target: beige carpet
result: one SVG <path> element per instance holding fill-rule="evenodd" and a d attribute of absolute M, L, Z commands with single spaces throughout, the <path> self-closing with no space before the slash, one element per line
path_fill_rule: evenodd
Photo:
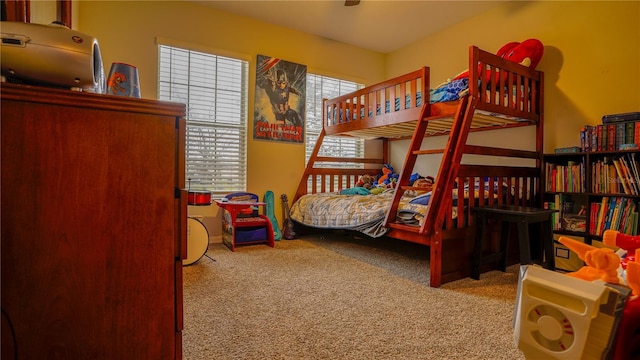
<path fill-rule="evenodd" d="M 494 272 L 483 274 L 480 281 L 466 279 L 434 288 L 428 287 L 428 252 L 426 247 L 390 239 L 359 239 L 347 234 L 326 233 L 297 240 L 280 240 L 273 249 L 265 245 L 240 246 L 233 253 L 221 244 L 212 244 L 207 254 L 199 262 L 184 268 L 184 310 L 183 353 L 186 360 L 207 359 L 525 359 L 514 343 L 512 324 L 517 280 L 517 266 L 510 267 L 508 273 Z"/>

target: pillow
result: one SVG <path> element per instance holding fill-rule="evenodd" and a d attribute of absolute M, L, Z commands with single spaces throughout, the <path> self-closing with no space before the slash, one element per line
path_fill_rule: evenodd
<path fill-rule="evenodd" d="M 427 192 L 427 193 L 417 196 L 408 202 L 413 204 L 428 205 L 429 203 L 432 192 Z"/>
<path fill-rule="evenodd" d="M 535 69 L 541 60 L 544 52 L 544 47 L 540 40 L 534 39 L 528 39 L 520 43 L 518 42 L 509 42 L 501 47 L 496 54 L 501 57 L 528 67 Z M 466 70 L 454 77 L 453 79 L 468 78 L 469 72 Z M 489 70 L 485 73 L 486 78 L 486 82 L 489 82 L 491 75 Z M 500 80 L 496 76 L 496 81 Z"/>

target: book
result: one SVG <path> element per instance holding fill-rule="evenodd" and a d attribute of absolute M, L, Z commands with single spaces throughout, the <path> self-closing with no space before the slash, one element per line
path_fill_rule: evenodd
<path fill-rule="evenodd" d="M 603 227 L 605 214 L 606 213 L 609 201 L 609 198 L 605 196 L 602 199 L 601 205 L 599 207 L 599 212 L 597 218 L 596 232 L 594 233 L 597 235 L 601 235 L 603 230 L 602 227 Z"/>
<path fill-rule="evenodd" d="M 604 125 L 600 124 L 596 126 L 596 135 L 597 145 L 595 150 L 598 151 L 602 151 L 602 139 L 603 131 L 602 133 L 603 127 L 603 126 Z"/>
<path fill-rule="evenodd" d="M 577 146 L 572 146 L 568 147 L 563 147 L 554 149 L 554 153 L 558 154 L 563 153 L 577 153 L 582 151 L 581 147 Z"/>
<path fill-rule="evenodd" d="M 617 175 L 617 181 L 621 184 L 625 194 L 632 194 L 632 193 L 628 185 L 626 177 L 623 169 L 621 163 L 620 159 L 614 159 L 613 162 Z"/>
<path fill-rule="evenodd" d="M 633 121 L 640 120 L 640 112 L 627 112 L 629 113 L 610 114 L 602 116 L 602 120 L 603 124 L 614 123 L 618 122 Z"/>
<path fill-rule="evenodd" d="M 614 214 L 612 218 L 611 229 L 620 231 L 620 228 L 621 218 L 623 214 L 623 212 L 626 207 L 627 202 L 628 198 L 619 198 L 616 204 L 616 208 L 614 210 Z"/>
<path fill-rule="evenodd" d="M 597 151 L 597 130 L 596 126 L 589 126 L 589 137 L 591 141 L 590 146 L 590 151 Z"/>
<path fill-rule="evenodd" d="M 596 228 L 598 217 L 600 206 L 601 204 L 596 202 L 591 203 L 590 217 L 589 226 L 589 234 L 593 234 L 592 235 L 596 233 Z"/>
<path fill-rule="evenodd" d="M 605 216 L 604 223 L 602 229 L 601 228 L 602 231 L 610 229 L 611 223 L 612 218 L 617 205 L 618 199 L 617 197 L 613 197 L 609 199 L 609 202 L 607 206 L 607 212 Z M 601 234 L 598 235 L 602 235 L 602 232 Z"/>
<path fill-rule="evenodd" d="M 627 154 L 629 162 L 629 164 L 631 168 L 634 180 L 639 196 L 640 194 L 640 182 L 639 184 L 640 178 L 640 172 L 638 168 L 638 165 L 635 159 L 635 153 L 629 153 L 631 154 Z"/>
<path fill-rule="evenodd" d="M 635 122 L 626 122 L 625 125 L 626 129 L 625 130 L 625 139 L 624 143 L 628 144 L 633 143 L 634 143 L 635 129 Z"/>
<path fill-rule="evenodd" d="M 627 226 L 627 223 L 633 202 L 633 200 L 631 199 L 626 199 L 626 203 L 624 207 L 624 209 L 622 209 L 619 224 L 619 231 L 624 232 Z"/>
<path fill-rule="evenodd" d="M 633 175 L 632 170 L 628 161 L 627 161 L 625 156 L 621 156 L 619 160 L 620 160 L 621 169 L 625 178 L 626 179 L 624 179 L 630 191 L 630 194 L 634 195 L 638 195 L 639 194 L 637 190 L 635 185 L 636 181 Z"/>
<path fill-rule="evenodd" d="M 613 151 L 615 150 L 616 136 L 616 128 L 615 124 L 608 124 L 607 127 L 607 151 Z"/>
<path fill-rule="evenodd" d="M 618 150 L 634 150 L 638 149 L 638 144 L 634 143 L 624 143 L 626 144 L 621 144 L 618 146 Z"/>
<path fill-rule="evenodd" d="M 618 149 L 619 145 L 625 143 L 626 135 L 626 127 L 625 123 L 616 123 L 616 141 L 614 149 Z"/>

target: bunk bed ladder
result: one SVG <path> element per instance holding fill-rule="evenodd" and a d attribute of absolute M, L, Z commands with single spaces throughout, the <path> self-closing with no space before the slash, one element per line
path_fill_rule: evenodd
<path fill-rule="evenodd" d="M 420 235 L 431 234 L 434 230 L 442 226 L 448 206 L 444 201 L 450 197 L 438 196 L 438 193 L 446 194 L 452 191 L 454 181 L 457 175 L 464 148 L 469 132 L 475 108 L 475 100 L 470 100 L 468 94 L 461 99 L 455 114 L 445 149 L 427 150 L 420 150 L 424 138 L 429 124 L 429 118 L 425 116 L 428 110 L 428 105 L 423 108 L 421 120 L 417 122 L 409 147 L 408 153 L 401 171 L 395 191 L 392 205 L 385 218 L 385 226 L 394 229 L 400 229 L 411 232 L 419 233 Z M 396 221 L 399 201 L 406 190 L 421 190 L 418 188 L 409 186 L 409 180 L 413 172 L 418 155 L 436 154 L 437 153 L 443 154 L 439 170 L 433 185 L 433 195 L 430 200 L 430 204 L 425 217 L 425 221 L 421 227 L 402 224 Z M 436 217 L 429 213 L 433 211 L 438 211 Z"/>
<path fill-rule="evenodd" d="M 325 136 L 325 131 L 323 127 L 317 139 L 313 150 L 303 175 L 300 181 L 294 197 L 292 202 L 294 202 L 303 195 L 307 193 L 307 183 L 312 170 L 314 168 L 315 162 L 318 157 L 318 154 Z"/>

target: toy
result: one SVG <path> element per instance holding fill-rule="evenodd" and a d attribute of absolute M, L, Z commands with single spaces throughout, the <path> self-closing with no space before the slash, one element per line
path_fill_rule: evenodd
<path fill-rule="evenodd" d="M 627 257 L 626 278 L 626 284 L 622 281 L 623 285 L 627 285 L 631 290 L 631 296 L 627 298 L 617 328 L 611 330 L 615 335 L 615 341 L 609 345 L 608 358 L 613 360 L 636 359 L 640 351 L 640 346 L 638 341 L 640 314 L 640 263 L 636 260 L 640 259 L 640 249 L 636 248 L 633 256 Z M 610 248 L 597 248 L 566 237 L 560 237 L 558 241 L 576 253 L 587 264 L 583 268 L 567 275 L 589 281 L 600 280 L 610 283 L 616 284 L 620 283 L 617 274 L 621 267 L 620 257 Z M 612 230 L 606 230 L 602 239 L 606 245 L 616 245 L 617 241 L 624 242 L 625 246 L 631 247 L 638 246 L 634 241 L 639 240 L 640 236 L 625 235 Z M 594 326 L 602 326 L 603 321 Z"/>
<path fill-rule="evenodd" d="M 541 60 L 544 50 L 543 44 L 538 39 L 528 39 L 520 43 L 518 42 L 509 42 L 501 47 L 496 54 L 501 57 L 528 67 L 535 69 Z M 453 78 L 455 80 L 462 78 L 468 78 L 469 74 L 468 69 Z M 486 75 L 487 82 L 490 81 L 491 74 L 491 70 L 486 70 L 485 77 Z M 497 82 L 499 81 L 498 72 L 495 72 Z M 506 76 L 505 72 L 502 76 Z"/>
<path fill-rule="evenodd" d="M 580 259 L 584 261 L 586 265 L 575 272 L 567 273 L 568 276 L 576 277 L 588 281 L 601 280 L 608 283 L 619 284 L 620 280 L 618 276 L 618 268 L 620 265 L 620 258 L 611 248 L 598 248 L 567 237 L 561 237 L 557 240 L 576 253 Z"/>
<path fill-rule="evenodd" d="M 378 179 L 377 184 L 379 185 L 388 184 L 388 180 L 389 181 L 391 176 L 394 172 L 393 167 L 392 167 L 388 164 L 384 164 L 383 168 L 382 169 L 383 175 Z"/>
<path fill-rule="evenodd" d="M 431 191 L 433 186 L 434 181 L 434 177 L 428 176 L 424 178 L 420 178 L 414 181 L 412 186 L 415 187 L 424 188 L 425 191 Z"/>
<path fill-rule="evenodd" d="M 640 235 L 633 236 L 621 233 L 615 230 L 605 230 L 603 234 L 603 243 L 608 246 L 617 247 L 621 248 L 627 251 L 627 256 L 622 259 L 621 262 L 622 268 L 626 270 L 628 262 L 637 260 L 635 253 L 637 249 L 640 249 Z"/>
<path fill-rule="evenodd" d="M 374 179 L 372 176 L 368 175 L 362 175 L 356 184 L 356 187 L 362 187 L 367 189 L 371 189 L 373 187 Z"/>
<path fill-rule="evenodd" d="M 626 278 L 628 286 L 632 289 L 632 294 L 636 296 L 640 295 L 640 262 L 636 261 L 640 258 L 640 249 L 636 249 L 635 253 L 634 260 L 628 262 L 626 272 Z"/>

